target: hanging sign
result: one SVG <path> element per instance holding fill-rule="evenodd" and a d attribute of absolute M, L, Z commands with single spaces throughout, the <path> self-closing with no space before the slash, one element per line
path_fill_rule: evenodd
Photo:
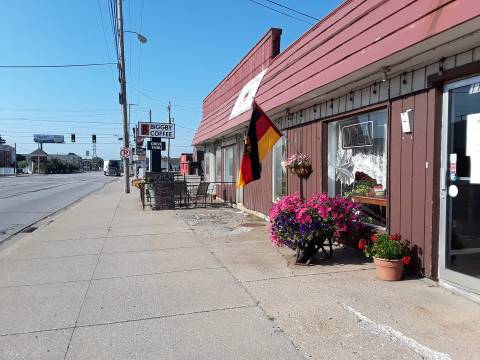
<path fill-rule="evenodd" d="M 163 141 L 159 142 L 149 141 L 147 143 L 147 150 L 158 150 L 165 151 L 166 149 L 166 143 Z"/>
<path fill-rule="evenodd" d="M 171 139 L 175 139 L 175 124 L 163 123 L 159 123 L 141 122 L 138 124 L 139 134 L 137 134 L 141 137 L 155 137 Z"/>
<path fill-rule="evenodd" d="M 260 84 L 267 70 L 266 69 L 261 72 L 254 78 L 247 83 L 241 90 L 238 95 L 237 99 L 233 108 L 230 115 L 229 120 L 251 109 L 254 98 L 258 90 Z"/>

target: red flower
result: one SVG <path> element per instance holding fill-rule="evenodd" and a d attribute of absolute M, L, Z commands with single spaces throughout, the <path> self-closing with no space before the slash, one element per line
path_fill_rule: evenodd
<path fill-rule="evenodd" d="M 411 257 L 409 256 L 404 256 L 402 259 L 403 266 L 404 265 L 406 266 L 409 265 L 411 261 Z"/>
<path fill-rule="evenodd" d="M 366 240 L 364 239 L 360 239 L 358 244 L 358 248 L 362 250 L 364 250 L 366 246 Z"/>

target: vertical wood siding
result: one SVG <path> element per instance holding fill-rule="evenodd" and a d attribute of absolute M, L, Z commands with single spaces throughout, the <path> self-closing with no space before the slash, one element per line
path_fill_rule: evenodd
<path fill-rule="evenodd" d="M 434 238 L 433 223 L 434 210 L 438 193 L 434 181 L 434 169 L 436 148 L 439 144 L 435 141 L 436 123 L 436 105 L 435 88 L 431 90 L 403 97 L 392 102 L 390 119 L 389 194 L 389 232 L 394 233 L 399 233 L 406 239 L 410 241 L 414 249 L 413 264 L 415 269 L 428 276 L 435 276 L 435 269 L 436 265 L 432 259 L 435 246 L 432 244 L 438 240 Z M 408 109 L 413 109 L 413 133 L 404 135 L 401 130 L 400 113 Z"/>
<path fill-rule="evenodd" d="M 298 153 L 303 153 L 311 156 L 313 172 L 309 179 L 304 180 L 304 198 L 312 196 L 315 192 L 321 192 L 326 190 L 324 182 L 324 156 L 326 162 L 326 154 L 324 154 L 324 143 L 321 139 L 324 137 L 323 130 L 323 122 L 317 121 L 293 128 L 287 129 L 287 152 L 288 156 Z M 290 195 L 300 191 L 300 181 L 297 176 L 288 172 L 287 177 L 287 190 Z"/>
<path fill-rule="evenodd" d="M 271 151 L 262 162 L 262 171 L 260 179 L 249 184 L 244 187 L 244 206 L 249 209 L 263 214 L 268 215 L 272 204 L 272 156 Z"/>

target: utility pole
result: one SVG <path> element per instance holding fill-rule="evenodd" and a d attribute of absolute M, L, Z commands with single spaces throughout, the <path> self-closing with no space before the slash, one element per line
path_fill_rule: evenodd
<path fill-rule="evenodd" d="M 123 148 L 129 148 L 129 134 L 128 121 L 127 106 L 126 83 L 124 48 L 124 36 L 123 21 L 122 0 L 117 0 L 117 12 L 118 16 L 117 21 L 117 30 L 119 42 L 120 55 L 118 67 L 119 67 L 120 93 L 120 100 L 122 107 L 123 143 Z M 130 178 L 129 157 L 124 158 L 125 193 L 129 193 L 130 189 L 129 176 Z"/>
<path fill-rule="evenodd" d="M 16 143 L 14 143 L 15 151 L 15 157 L 14 168 L 15 176 L 17 176 L 17 148 Z"/>
<path fill-rule="evenodd" d="M 167 171 L 170 171 L 170 138 L 168 138 L 167 151 Z M 170 125 L 171 123 L 171 102 L 170 99 L 167 107 L 168 115 L 168 121 Z"/>
<path fill-rule="evenodd" d="M 149 171 L 152 172 L 153 172 L 152 167 L 152 152 L 150 149 L 149 158 Z M 151 124 L 152 120 L 152 117 L 151 110 L 149 110 L 149 121 Z M 148 140 L 150 141 L 153 139 Z"/>

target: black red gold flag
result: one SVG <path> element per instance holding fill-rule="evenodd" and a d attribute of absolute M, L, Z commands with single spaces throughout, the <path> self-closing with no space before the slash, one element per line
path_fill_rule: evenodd
<path fill-rule="evenodd" d="M 277 141 L 282 137 L 281 133 L 273 123 L 257 104 L 253 101 L 253 109 L 249 126 L 244 142 L 244 151 L 241 163 L 239 176 L 237 182 L 237 187 L 241 187 L 253 181 L 260 179 L 261 175 L 261 162 L 269 152 Z"/>

